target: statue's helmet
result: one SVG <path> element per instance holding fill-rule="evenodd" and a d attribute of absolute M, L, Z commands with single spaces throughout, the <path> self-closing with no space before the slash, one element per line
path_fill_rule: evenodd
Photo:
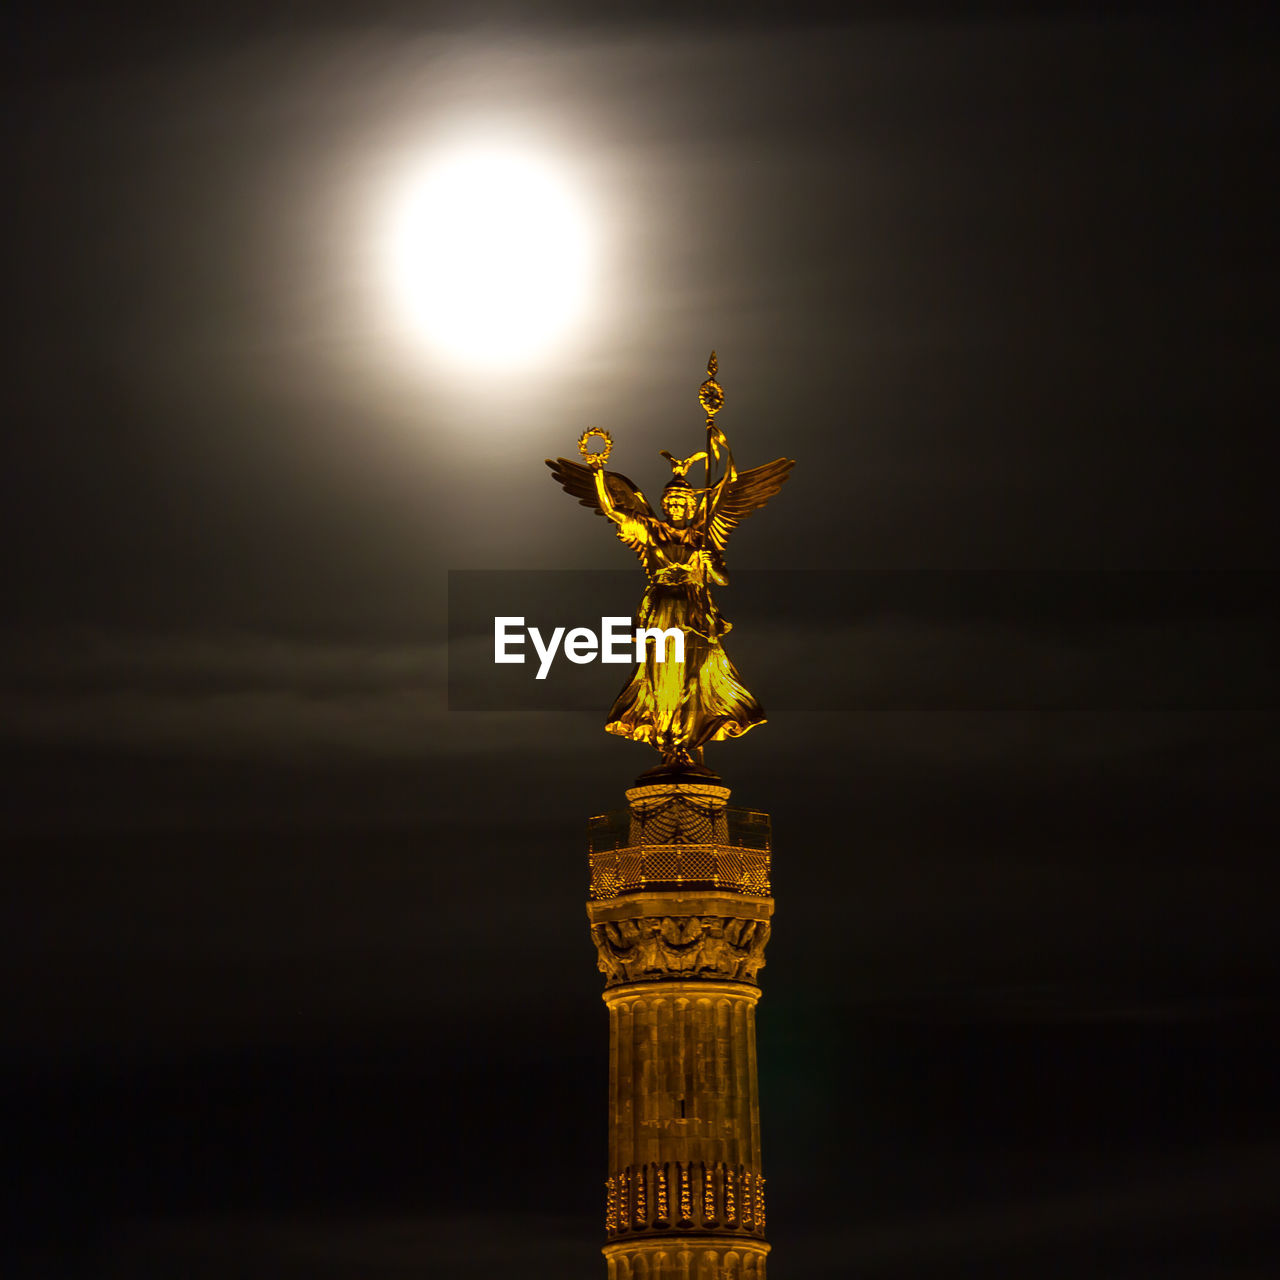
<path fill-rule="evenodd" d="M 687 478 L 687 473 L 695 461 L 706 458 L 706 453 L 698 453 L 686 459 L 677 459 L 665 450 L 661 455 L 671 463 L 673 474 L 663 491 L 661 502 L 670 519 L 680 526 L 693 521 L 697 513 L 698 495 Z"/>
<path fill-rule="evenodd" d="M 664 506 L 673 501 L 683 500 L 683 505 L 687 505 L 691 508 L 696 507 L 698 497 L 696 492 L 685 477 L 681 475 L 673 476 L 664 488 L 661 501 Z"/>

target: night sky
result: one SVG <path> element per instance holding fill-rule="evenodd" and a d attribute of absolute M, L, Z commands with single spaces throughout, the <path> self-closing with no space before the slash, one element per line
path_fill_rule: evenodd
<path fill-rule="evenodd" d="M 620 669 L 582 671 L 604 691 L 536 709 L 470 711 L 450 691 L 450 571 L 617 570 L 638 599 L 642 578 L 628 552 L 546 475 L 589 422 L 613 431 L 615 465 L 651 493 L 705 438 L 695 392 L 716 347 L 738 464 L 797 458 L 791 481 L 729 544 L 731 653 L 771 722 L 707 754 L 741 803 L 773 813 L 776 916 L 759 1015 L 765 1158 L 778 1277 L 1272 1277 L 1280 1266 L 1277 722 L 1275 187 L 1278 55 L 1256 8 L 1048 7 L 925 5 L 716 9 L 375 4 L 160 13 L 44 6 L 11 24 L 7 45 L 2 623 L 4 1269 L 7 1276 L 359 1280 L 602 1275 L 607 1028 L 585 916 L 587 816 L 612 807 L 653 756 L 600 730 Z M 458 129 L 518 136 L 562 160 L 602 236 L 586 319 L 541 363 L 462 367 L 413 335 L 393 307 L 378 248 L 395 184 Z"/>

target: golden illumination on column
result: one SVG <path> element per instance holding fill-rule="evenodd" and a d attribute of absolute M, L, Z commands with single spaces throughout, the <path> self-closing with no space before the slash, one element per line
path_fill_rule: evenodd
<path fill-rule="evenodd" d="M 769 884 L 769 822 L 766 814 L 728 807 L 729 788 L 708 782 L 669 779 L 627 791 L 628 809 L 591 821 L 591 900 L 587 906 L 610 1022 L 609 1093 L 609 1161 L 605 1189 L 608 1280 L 763 1280 L 768 1252 L 754 1017 L 773 907 Z"/>
<path fill-rule="evenodd" d="M 647 582 L 634 620 L 649 635 L 681 635 L 683 656 L 668 663 L 658 644 L 641 647 L 634 671 L 605 717 L 606 732 L 653 746 L 663 759 L 627 792 L 628 808 L 590 820 L 591 898 L 587 908 L 610 1020 L 609 1161 L 605 1187 L 608 1280 L 764 1280 L 768 1252 L 754 1017 L 774 902 L 770 895 L 770 821 L 766 813 L 728 807 L 730 791 L 703 761 L 705 745 L 738 737 L 766 721 L 763 709 L 741 680 L 722 643 L 732 626 L 720 613 L 712 589 L 729 585 L 724 553 L 732 530 L 777 494 L 795 464 L 786 457 L 740 472 L 717 416 L 725 405 L 714 351 L 697 399 L 705 415 L 706 449 L 681 458 L 662 452 L 672 471 L 656 512 L 628 476 L 605 469 L 614 445 L 608 430 L 591 426 L 577 440 L 582 465 L 564 457 L 546 461 L 555 479 L 577 502 L 603 516 L 640 560 Z M 705 463 L 700 487 L 689 476 L 697 461 Z"/>

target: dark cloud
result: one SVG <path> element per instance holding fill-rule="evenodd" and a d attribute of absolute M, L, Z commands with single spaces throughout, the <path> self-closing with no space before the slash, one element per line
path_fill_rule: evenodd
<path fill-rule="evenodd" d="M 194 1278 L 223 1276 L 229 1268 L 241 1275 L 345 1280 L 357 1276 L 399 1280 L 432 1268 L 453 1277 L 489 1278 L 519 1270 L 538 1276 L 588 1275 L 601 1264 L 596 1249 L 582 1241 L 581 1223 L 576 1218 L 524 1213 L 499 1216 L 438 1215 L 392 1219 L 305 1217 L 292 1220 L 229 1218 L 136 1224 L 117 1233 L 111 1244 L 115 1260 L 104 1276 L 171 1275 L 164 1268 L 174 1268 Z"/>

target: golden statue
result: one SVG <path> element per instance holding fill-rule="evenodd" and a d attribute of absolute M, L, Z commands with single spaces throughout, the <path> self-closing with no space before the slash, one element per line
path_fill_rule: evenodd
<path fill-rule="evenodd" d="M 705 743 L 737 737 L 765 721 L 763 709 L 742 683 L 721 642 L 732 625 L 718 612 L 710 587 L 729 583 L 723 555 L 732 528 L 778 493 L 794 463 L 785 457 L 741 473 L 736 468 L 726 435 L 713 421 L 724 400 L 713 351 L 698 398 L 706 414 L 707 450 L 682 459 L 662 451 L 674 472 L 661 497 L 662 517 L 655 514 L 639 489 L 627 477 L 604 469 L 612 443 L 607 431 L 592 427 L 578 441 L 585 466 L 563 458 L 546 461 L 564 490 L 614 523 L 618 537 L 638 554 L 648 583 L 635 617 L 635 627 L 665 631 L 676 627 L 685 635 L 683 663 L 676 662 L 656 644 L 645 646 L 644 657 L 610 709 L 605 728 L 610 733 L 655 746 L 667 769 L 706 774 L 701 754 Z M 692 465 L 705 461 L 705 486 L 696 489 L 687 478 Z M 593 437 L 602 440 L 604 448 L 594 452 L 589 449 Z M 713 483 L 713 461 L 724 469 Z"/>

